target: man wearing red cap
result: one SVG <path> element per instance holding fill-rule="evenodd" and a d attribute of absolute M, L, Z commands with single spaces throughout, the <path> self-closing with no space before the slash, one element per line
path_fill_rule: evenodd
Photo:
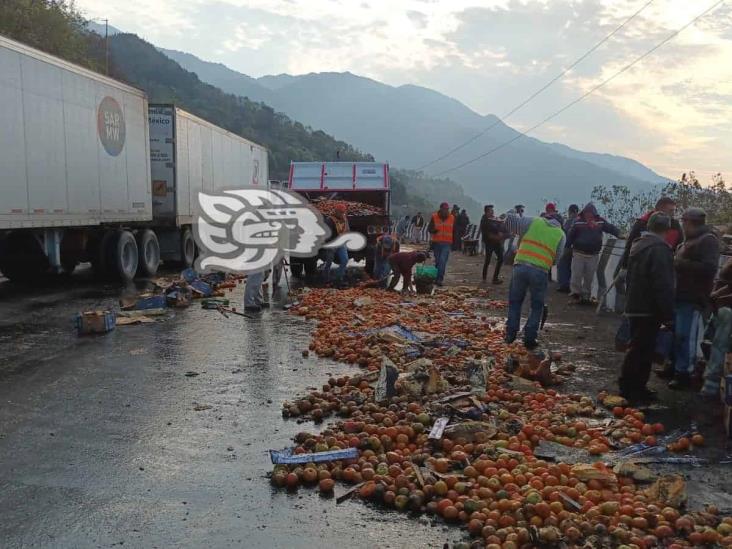
<path fill-rule="evenodd" d="M 327 249 L 324 270 L 326 283 L 330 281 L 330 271 L 333 260 L 337 259 L 339 265 L 336 272 L 335 281 L 336 285 L 342 285 L 346 270 L 348 261 L 348 254 L 347 249 L 344 245 L 334 249 Z M 331 238 L 334 239 L 350 230 L 346 214 L 347 210 L 346 204 L 338 204 L 335 208 L 334 214 L 331 218 L 332 223 L 331 228 L 332 233 Z"/>
<path fill-rule="evenodd" d="M 545 212 L 541 214 L 541 217 L 548 219 L 554 219 L 558 221 L 563 227 L 564 221 L 562 216 L 557 210 L 556 203 L 548 202 L 545 207 Z"/>
<path fill-rule="evenodd" d="M 442 202 L 437 212 L 433 213 L 428 227 L 428 231 L 432 237 L 432 248 L 435 258 L 435 264 L 438 271 L 436 281 L 437 286 L 443 286 L 446 269 L 453 240 L 453 231 L 455 222 L 455 218 L 450 212 L 448 202 Z"/>

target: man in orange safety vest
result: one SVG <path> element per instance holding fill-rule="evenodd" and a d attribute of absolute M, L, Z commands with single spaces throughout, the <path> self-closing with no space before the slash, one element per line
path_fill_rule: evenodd
<path fill-rule="evenodd" d="M 450 213 L 448 202 L 442 202 L 438 211 L 432 214 L 430 222 L 428 226 L 428 231 L 431 235 L 432 247 L 436 267 L 438 271 L 436 281 L 437 286 L 442 286 L 443 284 L 451 247 L 453 242 L 453 232 L 455 221 L 455 216 Z"/>

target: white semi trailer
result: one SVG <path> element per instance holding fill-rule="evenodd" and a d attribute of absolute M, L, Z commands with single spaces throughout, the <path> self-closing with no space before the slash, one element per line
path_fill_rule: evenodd
<path fill-rule="evenodd" d="M 90 261 L 99 274 L 129 280 L 137 274 L 149 277 L 156 272 L 161 258 L 191 265 L 196 251 L 191 232 L 197 191 L 268 183 L 267 150 L 170 105 L 149 105 L 143 91 L 0 36 L 0 272 L 12 280 L 27 281 L 46 273 L 72 272 L 79 262 Z"/>
<path fill-rule="evenodd" d="M 237 135 L 227 131 L 172 105 L 149 105 L 149 121 L 152 185 L 152 206 L 163 259 L 182 260 L 187 266 L 193 262 L 195 245 L 190 228 L 194 220 L 196 195 L 200 191 L 209 192 L 229 188 L 257 185 L 268 186 L 268 154 L 266 149 Z"/>

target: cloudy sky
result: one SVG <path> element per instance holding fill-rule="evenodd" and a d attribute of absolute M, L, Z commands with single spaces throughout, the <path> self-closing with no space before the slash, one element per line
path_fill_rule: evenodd
<path fill-rule="evenodd" d="M 219 62 L 254 77 L 268 74 L 349 71 L 393 85 L 410 84 L 424 85 L 461 100 L 477 112 L 501 116 L 575 60 L 649 0 L 76 0 L 76 6 L 91 18 L 109 18 L 111 25 L 137 34 L 159 46 L 190 52 L 202 59 Z M 720 170 L 732 182 L 732 1 L 728 0 L 715 11 L 617 79 L 533 134 L 541 139 L 561 142 L 580 149 L 626 155 L 640 160 L 663 175 L 674 176 L 693 168 L 703 181 Z M 558 83 L 506 121 L 516 129 L 530 127 L 626 65 L 718 0 L 654 0 L 636 19 Z"/>

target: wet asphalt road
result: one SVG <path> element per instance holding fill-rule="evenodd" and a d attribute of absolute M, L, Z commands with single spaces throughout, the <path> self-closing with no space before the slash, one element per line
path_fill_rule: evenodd
<path fill-rule="evenodd" d="M 0 548 L 33 547 L 248 547 L 303 548 L 307 547 L 404 548 L 439 547 L 462 538 L 462 531 L 351 501 L 339 505 L 306 488 L 294 493 L 272 489 L 265 475 L 272 468 L 266 450 L 286 447 L 299 430 L 314 431 L 314 426 L 280 418 L 281 404 L 309 386 L 320 386 L 328 377 L 355 371 L 349 366 L 300 355 L 309 343 L 309 323 L 275 309 L 258 320 L 224 317 L 195 305 L 156 324 L 118 328 L 105 336 L 77 338 L 70 318 L 76 311 L 114 306 L 121 293 L 120 287 L 99 285 L 84 273 L 53 288 L 25 290 L 0 280 L 0 526 Z M 550 319 L 543 337 L 548 346 L 577 366 L 577 373 L 559 390 L 594 395 L 601 389 L 614 390 L 620 356 L 611 347 L 618 320 L 614 315 L 595 316 L 594 311 L 568 307 L 564 295 L 549 293 Z M 720 406 L 698 403 L 693 394 L 668 392 L 654 376 L 650 384 L 660 390 L 661 402 L 647 410 L 649 422 L 662 421 L 668 429 L 687 428 L 695 420 L 708 444 L 693 454 L 716 463 L 732 453 L 721 427 Z M 692 510 L 711 502 L 732 514 L 732 476 L 728 465 L 706 465 L 701 468 L 658 466 L 657 473 L 677 472 L 685 476 Z M 453 255 L 447 277 L 452 284 L 475 284 L 480 259 Z M 496 299 L 505 299 L 508 284 L 494 288 Z M 232 294 L 241 303 L 242 287 Z M 196 405 L 212 407 L 195 412 Z"/>
<path fill-rule="evenodd" d="M 265 475 L 271 469 L 267 449 L 288 447 L 295 432 L 314 428 L 281 419 L 280 404 L 308 386 L 319 386 L 331 375 L 345 374 L 351 368 L 300 354 L 309 342 L 309 323 L 276 310 L 262 314 L 262 319 L 226 318 L 195 305 L 156 324 L 120 327 L 108 335 L 78 338 L 70 321 L 76 311 L 115 306 L 121 288 L 101 285 L 83 273 L 53 288 L 27 290 L 0 281 L 0 534 L 2 548 L 31 547 L 304 547 L 439 547 L 462 536 L 458 530 L 425 523 L 353 501 L 338 505 L 305 488 L 293 493 L 272 489 Z M 240 303 L 243 287 L 231 294 Z M 195 412 L 196 405 L 211 407 Z"/>

